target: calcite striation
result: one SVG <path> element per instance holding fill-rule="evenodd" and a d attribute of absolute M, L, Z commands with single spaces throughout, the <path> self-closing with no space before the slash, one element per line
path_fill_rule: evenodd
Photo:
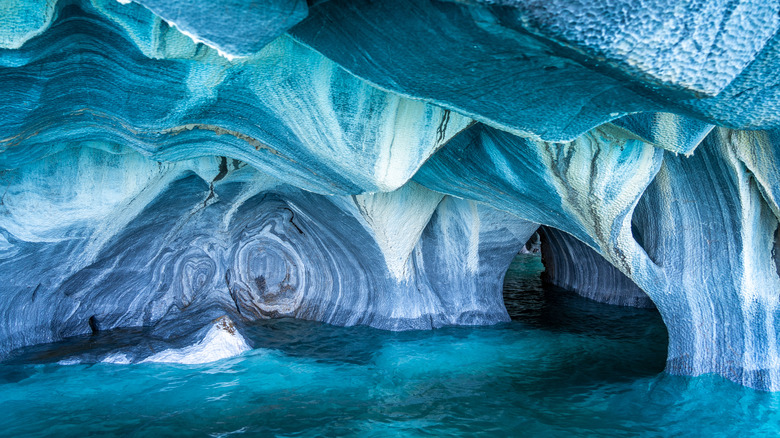
<path fill-rule="evenodd" d="M 780 117 L 780 5 L 742 1 L 656 3 L 555 1 L 270 1 L 259 3 L 146 0 L 5 1 L 0 11 L 0 359 L 19 348 L 92 332 L 143 327 L 144 341 L 118 350 L 99 350 L 78 360 L 115 362 L 166 361 L 194 363 L 235 355 L 251 347 L 240 332 L 252 320 L 284 316 L 397 330 L 507 321 L 500 288 L 509 262 L 540 226 L 548 279 L 592 298 L 623 305 L 656 306 L 670 333 L 667 372 L 693 375 L 713 372 L 752 387 L 780 391 L 780 357 L 776 324 L 780 286 L 778 250 Z"/>

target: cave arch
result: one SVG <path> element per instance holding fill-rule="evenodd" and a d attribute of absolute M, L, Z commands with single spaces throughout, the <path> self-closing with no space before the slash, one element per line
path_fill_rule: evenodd
<path fill-rule="evenodd" d="M 634 282 L 595 251 L 569 234 L 551 227 L 543 226 L 538 230 L 541 240 L 541 255 L 545 268 L 542 278 L 544 282 L 572 291 L 584 297 L 608 304 L 644 308 L 655 308 L 651 298 Z"/>

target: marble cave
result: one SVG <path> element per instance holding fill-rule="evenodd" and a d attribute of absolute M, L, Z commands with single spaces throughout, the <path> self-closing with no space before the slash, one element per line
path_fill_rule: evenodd
<path fill-rule="evenodd" d="M 678 396 L 728 390 L 758 399 L 744 406 L 755 433 L 780 430 L 780 415 L 751 409 L 780 403 L 780 25 L 780 2 L 759 0 L 667 1 L 505 0 L 1 0 L 0 5 L 0 361 L 0 404 L 7 407 L 6 430 L 33 437 L 94 431 L 95 423 L 62 415 L 43 427 L 45 414 L 59 397 L 30 406 L 23 384 L 49 378 L 44 394 L 73 378 L 100 392 L 93 378 L 148 378 L 155 373 L 185 372 L 198 382 L 214 367 L 246 366 L 242 387 L 273 385 L 260 376 L 327 362 L 312 345 L 294 350 L 300 331 L 329 331 L 328 348 L 372 368 L 386 354 L 354 352 L 349 345 L 375 336 L 385 347 L 408 337 L 431 351 L 424 354 L 406 344 L 386 369 L 402 370 L 404 358 L 423 356 L 409 371 L 471 357 L 480 376 L 485 362 L 521 368 L 533 348 L 510 348 L 497 334 L 514 324 L 504 289 L 513 260 L 533 244 L 544 285 L 594 308 L 591 323 L 611 311 L 657 316 L 663 333 L 656 379 L 674 379 Z M 406 436 L 427 430 L 434 435 L 522 435 L 519 429 L 435 429 L 451 420 L 431 414 L 410 429 L 377 431 L 356 402 L 291 430 L 273 418 L 248 426 L 229 415 L 233 430 L 283 436 Z M 583 431 L 528 428 L 532 436 L 610 435 L 613 431 L 585 425 Z M 448 335 L 480 339 L 478 347 L 426 345 Z M 259 353 L 292 356 L 291 362 L 259 372 Z M 167 436 L 161 429 L 116 428 L 108 435 Z M 310 379 L 349 380 L 337 371 L 312 370 Z M 393 418 L 395 427 L 423 408 L 407 407 Z M 295 391 L 297 399 L 273 412 L 296 413 L 304 399 Z M 364 425 L 337 429 L 345 411 Z M 187 433 L 218 432 L 212 419 Z M 129 412 L 108 410 L 110 419 L 133 417 Z M 564 312 L 549 304 L 544 311 L 563 319 Z M 284 339 L 269 342 L 268 328 Z M 387 406 L 388 398 L 363 403 Z M 442 351 L 460 351 L 445 360 Z"/>

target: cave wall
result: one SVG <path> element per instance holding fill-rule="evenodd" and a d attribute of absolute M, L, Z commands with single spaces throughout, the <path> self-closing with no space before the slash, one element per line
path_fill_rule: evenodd
<path fill-rule="evenodd" d="M 615 305 L 644 308 L 654 308 L 652 301 L 642 289 L 591 248 L 566 233 L 543 225 L 538 231 L 541 239 L 540 252 L 545 269 L 541 276 L 544 282 L 599 302 Z"/>
<path fill-rule="evenodd" d="M 390 330 L 427 329 L 455 324 L 489 324 L 508 320 L 501 293 L 504 274 L 519 247 L 532 235 L 538 225 L 476 203 L 435 193 L 411 182 L 390 193 L 331 197 L 303 191 L 264 174 L 245 164 L 219 156 L 164 164 L 147 159 L 130 149 L 95 144 L 64 150 L 1 175 L 0 180 L 6 189 L 3 200 L 2 255 L 0 262 L 4 299 L 0 303 L 0 355 L 22 346 L 118 327 L 159 327 L 157 335 L 170 338 L 195 331 L 224 315 L 241 322 L 274 317 L 295 317 L 343 325 L 363 324 Z"/>
<path fill-rule="evenodd" d="M 0 356 L 13 348 L 116 327 L 153 327 L 164 337 L 199 329 L 226 315 L 237 324 L 257 318 L 287 316 L 392 329 L 430 328 L 448 324 L 483 324 L 506 320 L 499 287 L 509 261 L 540 223 L 570 235 L 579 246 L 573 259 L 601 257 L 651 298 L 670 330 L 668 372 L 687 374 L 717 373 L 740 383 L 765 389 L 780 390 L 780 362 L 775 325 L 780 277 L 777 271 L 778 188 L 780 5 L 745 2 L 611 4 L 469 1 L 273 1 L 256 8 L 228 0 L 214 4 L 141 0 L 120 3 L 110 0 L 13 1 L 0 4 L 0 263 Z M 570 268 L 596 288 L 608 284 L 587 274 L 599 263 Z"/>
<path fill-rule="evenodd" d="M 771 191 L 760 183 L 776 170 L 773 154 L 759 153 L 743 160 L 744 150 L 777 139 L 776 134 L 718 129 L 710 133 L 690 156 L 665 152 L 638 141 L 625 141 L 596 130 L 567 145 L 557 145 L 518 137 L 482 125 L 453 140 L 448 148 L 429 160 L 414 179 L 435 190 L 491 203 L 525 218 L 566 232 L 597 252 L 644 291 L 656 305 L 667 325 L 670 341 L 667 371 L 683 374 L 717 373 L 749 386 L 777 389 L 779 373 L 777 350 L 778 337 L 774 326 L 780 278 L 776 269 L 774 248 L 777 217 Z"/>

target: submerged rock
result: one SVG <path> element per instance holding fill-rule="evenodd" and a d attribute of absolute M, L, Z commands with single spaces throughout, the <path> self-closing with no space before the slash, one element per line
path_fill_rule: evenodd
<path fill-rule="evenodd" d="M 233 322 L 226 316 L 220 318 L 205 330 L 205 334 L 201 340 L 194 344 L 186 347 L 175 349 L 167 349 L 146 358 L 143 362 L 166 363 L 197 364 L 212 362 L 221 359 L 235 356 L 243 352 L 251 350 L 251 348 L 244 338 L 238 331 Z M 115 354 L 103 360 L 103 362 L 117 362 L 114 358 L 119 353 Z"/>

